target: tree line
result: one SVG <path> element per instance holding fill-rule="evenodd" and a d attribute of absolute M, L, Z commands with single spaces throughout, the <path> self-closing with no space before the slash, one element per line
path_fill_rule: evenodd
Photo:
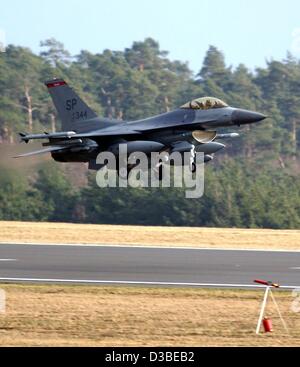
<path fill-rule="evenodd" d="M 224 54 L 214 46 L 210 46 L 203 61 L 199 60 L 199 72 L 194 76 L 187 63 L 169 60 L 167 51 L 161 50 L 157 42 L 149 38 L 142 42 L 134 42 L 132 46 L 122 51 L 106 50 L 96 55 L 84 50 L 79 55 L 71 56 L 61 43 L 53 39 L 41 42 L 42 51 L 38 56 L 26 48 L 10 45 L 0 57 L 0 146 L 18 144 L 18 131 L 35 132 L 60 130 L 60 124 L 43 82 L 53 77 L 64 77 L 99 115 L 122 120 L 136 119 L 171 110 L 192 99 L 203 96 L 219 97 L 232 106 L 256 110 L 271 117 L 261 124 L 234 129 L 242 135 L 239 139 L 224 142 L 228 145 L 205 170 L 205 197 L 195 200 L 186 200 L 182 189 L 101 189 L 96 186 L 95 175 L 83 168 L 80 172 L 86 180 L 85 184 L 74 182 L 74 173 L 69 172 L 67 165 L 45 161 L 28 173 L 19 169 L 0 165 L 0 220 L 38 220 L 151 225 L 292 228 L 300 228 L 300 185 L 299 176 L 300 62 L 289 53 L 284 61 L 269 60 L 266 67 L 252 71 L 242 64 L 234 68 L 226 64 Z"/>

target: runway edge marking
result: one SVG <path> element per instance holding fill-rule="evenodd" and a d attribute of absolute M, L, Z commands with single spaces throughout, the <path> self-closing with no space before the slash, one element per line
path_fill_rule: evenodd
<path fill-rule="evenodd" d="M 20 278 L 0 277 L 0 281 L 4 281 L 13 282 L 13 281 L 20 282 L 20 281 L 27 282 L 33 282 L 56 283 L 66 283 L 89 284 L 116 284 L 123 285 L 121 284 L 130 285 L 153 285 L 176 286 L 199 287 L 229 288 L 244 288 L 261 289 L 265 289 L 265 286 L 245 284 L 236 284 L 202 283 L 176 282 L 170 282 L 148 281 L 134 281 L 102 280 L 89 280 L 81 279 L 79 280 L 71 279 L 33 278 Z M 292 286 L 284 285 L 279 288 L 286 289 L 293 289 L 300 288 L 300 286 Z"/>

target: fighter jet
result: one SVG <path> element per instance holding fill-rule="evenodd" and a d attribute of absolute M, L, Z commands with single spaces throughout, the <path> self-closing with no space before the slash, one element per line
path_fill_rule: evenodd
<path fill-rule="evenodd" d="M 20 133 L 21 141 L 28 142 L 36 139 L 47 140 L 43 143 L 44 149 L 19 155 L 18 157 L 25 157 L 49 152 L 54 160 L 60 162 L 86 162 L 90 170 L 97 170 L 101 168 L 97 162 L 97 157 L 100 152 L 109 151 L 118 157 L 120 144 L 125 144 L 129 155 L 134 152 L 144 152 L 149 158 L 152 152 L 171 152 L 190 153 L 190 167 L 193 173 L 196 169 L 194 158 L 197 152 L 203 152 L 205 164 L 213 159 L 215 153 L 225 148 L 224 144 L 215 140 L 236 137 L 240 134 L 234 133 L 220 134 L 216 129 L 255 123 L 263 120 L 267 117 L 260 113 L 231 107 L 221 100 L 213 97 L 204 97 L 193 100 L 172 111 L 155 116 L 135 121 L 123 121 L 103 118 L 98 116 L 76 93 L 63 79 L 55 79 L 45 82 L 62 124 L 62 131 L 53 133 L 33 134 Z M 127 166 L 128 172 L 134 167 Z"/>

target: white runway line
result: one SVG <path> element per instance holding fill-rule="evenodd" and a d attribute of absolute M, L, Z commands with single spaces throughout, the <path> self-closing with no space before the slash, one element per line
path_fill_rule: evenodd
<path fill-rule="evenodd" d="M 61 283 L 98 284 L 106 284 L 144 285 L 170 286 L 200 287 L 226 288 L 248 288 L 257 289 L 261 288 L 265 289 L 265 286 L 261 285 L 249 284 L 239 284 L 205 283 L 200 283 L 178 282 L 174 282 L 142 281 L 138 281 L 98 280 L 86 280 L 82 279 L 78 280 L 72 279 L 52 279 L 44 278 L 46 279 L 38 278 L 18 278 L 0 277 L 0 281 L 32 282 L 57 283 Z M 280 288 L 285 289 L 293 289 L 300 288 L 300 286 L 280 286 Z"/>

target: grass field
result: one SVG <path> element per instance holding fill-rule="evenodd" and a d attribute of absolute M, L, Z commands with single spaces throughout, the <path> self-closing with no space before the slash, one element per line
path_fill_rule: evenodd
<path fill-rule="evenodd" d="M 300 346 L 300 314 L 292 311 L 291 307 L 294 300 L 291 292 L 277 292 L 276 297 L 290 330 L 290 335 L 286 335 L 274 308 L 270 303 L 267 313 L 273 319 L 274 333 L 255 336 L 255 330 L 263 291 L 161 288 L 72 286 L 42 285 L 12 285 L 4 284 L 0 287 L 6 291 L 7 302 L 6 313 L 0 315 L 0 346 L 29 346 L 33 345 L 54 346 L 223 346 Z M 215 248 L 238 248 L 292 250 L 300 250 L 300 231 L 197 228 L 142 227 L 53 223 L 0 222 L 0 243 L 72 243 L 93 244 L 102 243 L 111 245 L 184 246 Z"/>
<path fill-rule="evenodd" d="M 273 334 L 254 335 L 263 291 L 252 291 L 197 289 L 140 288 L 40 285 L 6 285 L 0 287 L 6 291 L 7 301 L 6 314 L 0 314 L 0 346 L 53 346 L 57 345 L 74 346 L 242 346 L 300 346 L 300 315 L 291 311 L 293 299 L 291 292 L 279 292 L 275 295 L 290 330 L 290 335 L 286 334 L 271 303 L 266 312 L 273 319 L 274 329 Z"/>
<path fill-rule="evenodd" d="M 236 229 L 198 228 L 176 227 L 153 227 L 98 225 L 81 224 L 18 222 L 12 222 L 0 221 L 0 242 L 17 243 L 22 242 L 45 243 L 70 243 L 95 244 L 99 243 L 115 245 L 119 244 L 134 245 L 161 246 L 170 246 L 220 248 L 270 249 L 293 250 L 300 250 L 300 230 L 280 230 L 258 229 Z"/>

